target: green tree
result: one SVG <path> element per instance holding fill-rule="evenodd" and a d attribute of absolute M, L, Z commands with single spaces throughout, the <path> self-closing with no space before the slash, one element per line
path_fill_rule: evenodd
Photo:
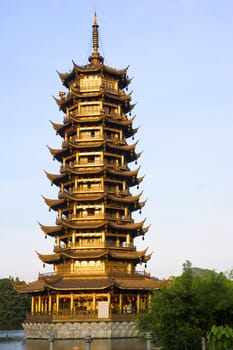
<path fill-rule="evenodd" d="M 206 270 L 202 273 L 194 274 L 191 264 L 188 260 L 183 266 L 183 272 L 181 276 L 172 279 L 168 287 L 163 287 L 159 292 L 155 292 L 152 298 L 152 312 L 144 318 L 142 315 L 138 320 L 138 326 L 141 331 L 149 331 L 156 335 L 163 349 L 176 350 L 200 350 L 201 336 L 206 336 L 207 331 L 214 325 L 221 325 L 226 324 L 232 327 L 233 317 L 233 289 L 232 282 L 227 279 L 225 275 Z"/>
<path fill-rule="evenodd" d="M 10 277 L 8 278 L 0 279 L 0 329 L 4 330 L 7 329 L 18 329 L 22 328 L 22 323 L 25 318 L 26 313 L 29 311 L 30 305 L 30 296 L 22 294 L 18 294 L 13 288 L 14 284 L 20 284 L 24 283 L 17 278 L 15 279 Z"/>
<path fill-rule="evenodd" d="M 213 325 L 207 335 L 207 339 L 211 350 L 226 350 L 233 346 L 233 329 L 228 326 L 217 326 Z"/>

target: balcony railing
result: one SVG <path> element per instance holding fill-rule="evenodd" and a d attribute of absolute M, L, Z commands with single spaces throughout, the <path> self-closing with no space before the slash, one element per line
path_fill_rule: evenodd
<path fill-rule="evenodd" d="M 54 246 L 54 250 L 55 252 L 63 250 L 68 250 L 78 248 L 76 249 L 85 248 L 117 248 L 126 250 L 130 249 L 131 250 L 136 250 L 136 248 L 133 243 L 129 243 L 123 242 L 124 243 L 110 242 L 105 242 L 91 241 L 89 242 L 80 240 L 82 241 L 74 243 L 70 242 L 67 244 L 62 244 Z"/>
<path fill-rule="evenodd" d="M 63 310 L 65 311 L 59 311 L 58 313 L 54 312 L 50 313 L 41 313 L 27 314 L 25 322 L 28 323 L 48 323 L 53 322 L 51 323 L 64 322 L 77 322 L 92 321 L 96 322 L 111 321 L 127 321 L 134 320 L 137 314 L 133 313 L 114 313 L 110 314 L 108 318 L 99 318 L 97 313 L 95 312 L 86 312 L 82 311 L 78 312 L 74 312 Z"/>
<path fill-rule="evenodd" d="M 83 277 L 83 275 L 80 271 L 78 272 L 71 272 L 65 271 L 62 273 L 58 274 L 57 273 L 53 271 L 54 272 L 43 273 L 39 273 L 38 278 L 39 279 L 54 278 L 55 280 L 60 279 L 62 278 L 61 275 L 62 274 L 63 278 L 65 276 L 68 277 L 72 276 L 73 277 Z M 138 271 L 125 273 L 121 273 L 120 276 L 120 277 L 124 278 L 125 277 L 131 277 L 141 279 L 142 277 L 143 276 L 150 277 L 150 273 L 149 273 L 144 270 L 142 271 Z M 98 274 L 99 276 L 108 277 L 119 277 L 119 272 L 113 273 L 114 272 L 108 273 L 107 273 L 103 271 L 99 271 Z M 92 275 L 93 269 L 91 269 L 88 274 L 89 277 L 94 276 L 92 277 L 96 277 L 96 275 L 94 272 Z"/>

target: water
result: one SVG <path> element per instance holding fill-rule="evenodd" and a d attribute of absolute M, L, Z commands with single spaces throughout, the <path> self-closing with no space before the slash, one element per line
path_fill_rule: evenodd
<path fill-rule="evenodd" d="M 0 350 L 50 350 L 50 340 L 32 340 L 30 339 L 24 340 L 24 335 L 23 331 L 0 331 Z M 146 343 L 144 339 L 136 338 L 127 338 L 125 339 L 94 339 L 91 345 L 91 350 L 146 350 Z M 86 346 L 85 341 L 81 339 L 74 340 L 55 340 L 54 345 L 54 350 L 85 350 Z"/>

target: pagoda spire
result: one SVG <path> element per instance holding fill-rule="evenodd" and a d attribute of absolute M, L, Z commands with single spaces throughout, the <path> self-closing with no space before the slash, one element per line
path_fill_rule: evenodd
<path fill-rule="evenodd" d="M 95 11 L 94 15 L 94 19 L 92 27 L 92 44 L 93 50 L 91 55 L 89 58 L 89 62 L 94 65 L 96 65 L 100 63 L 103 63 L 103 58 L 100 54 L 98 50 L 99 48 L 99 28 L 97 16 Z"/>
<path fill-rule="evenodd" d="M 92 28 L 93 26 L 93 50 L 94 52 L 98 52 L 99 44 L 99 39 L 98 26 L 99 28 L 98 24 L 96 12 L 95 11 L 94 18 L 94 22 Z"/>

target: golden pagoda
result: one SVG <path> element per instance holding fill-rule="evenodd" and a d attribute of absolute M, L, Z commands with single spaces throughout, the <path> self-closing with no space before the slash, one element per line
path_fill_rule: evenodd
<path fill-rule="evenodd" d="M 51 273 L 40 274 L 37 280 L 19 288 L 19 293 L 31 293 L 31 311 L 24 323 L 25 338 L 49 338 L 52 334 L 57 338 L 81 338 L 90 333 L 94 338 L 133 337 L 138 335 L 134 320 L 141 313 L 149 312 L 151 292 L 159 285 L 145 270 L 140 272 L 136 268 L 138 264 L 145 266 L 150 257 L 146 250 L 137 251 L 133 241 L 137 237 L 144 237 L 149 228 L 144 226 L 144 221 L 134 222 L 133 213 L 141 210 L 146 201 L 140 201 L 141 193 L 132 196 L 130 191 L 134 186 L 138 189 L 143 177 L 138 177 L 139 169 L 136 164 L 140 154 L 135 151 L 137 142 L 127 143 L 130 138 L 134 139 L 137 129 L 133 127 L 131 95 L 127 93 L 130 80 L 127 75 L 127 68 L 118 70 L 105 65 L 104 59 L 99 52 L 99 37 L 97 19 L 95 14 L 92 33 L 93 49 L 87 65 L 80 66 L 73 62 L 73 69 L 68 73 L 58 73 L 67 92 L 59 92 L 59 98 L 55 99 L 64 116 L 62 124 L 52 123 L 53 128 L 62 139 L 61 149 L 48 148 L 52 155 L 61 165 L 59 174 L 46 173 L 50 182 L 58 187 L 58 197 L 54 199 L 43 198 L 48 207 L 57 213 L 55 226 L 47 226 L 40 224 L 43 234 L 55 240 L 54 253 L 46 255 L 38 253 L 38 257 L 45 264 L 49 264 L 54 268 Z"/>

